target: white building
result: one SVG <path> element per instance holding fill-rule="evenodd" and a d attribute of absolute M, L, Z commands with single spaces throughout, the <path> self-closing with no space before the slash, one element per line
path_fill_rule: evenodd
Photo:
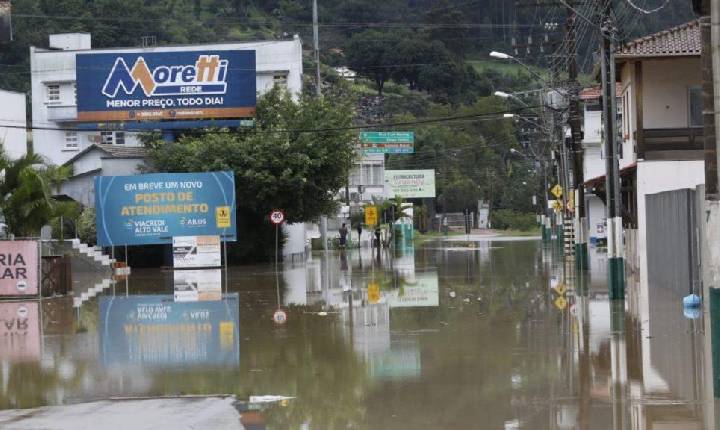
<path fill-rule="evenodd" d="M 11 91 L 0 90 L 0 145 L 4 150 L 5 154 L 11 159 L 16 159 L 24 156 L 27 152 L 26 108 L 26 98 L 25 94 Z"/>
<path fill-rule="evenodd" d="M 647 218 L 658 214 L 646 214 L 646 195 L 662 192 L 694 187 L 704 183 L 704 166 L 701 73 L 701 46 L 700 27 L 697 20 L 632 41 L 622 46 L 616 54 L 617 69 L 622 89 L 622 124 L 618 124 L 622 132 L 623 155 L 627 160 L 620 164 L 627 169 L 636 163 L 635 180 L 631 187 L 634 191 L 624 203 L 630 214 L 636 214 L 638 259 L 641 283 L 647 283 L 647 257 L 646 246 Z"/>
<path fill-rule="evenodd" d="M 34 134 L 34 151 L 56 164 L 63 164 L 93 144 L 106 145 L 141 146 L 134 134 L 120 131 L 74 131 L 77 121 L 75 56 L 80 53 L 100 53 L 173 52 L 193 50 L 256 50 L 257 86 L 258 93 L 264 93 L 275 85 L 286 86 L 291 93 L 298 94 L 302 88 L 302 46 L 298 36 L 286 41 L 270 41 L 243 43 L 233 43 L 135 48 L 91 49 L 91 35 L 83 33 L 50 35 L 49 49 L 30 47 L 32 81 L 32 118 L 34 126 L 39 128 Z"/>

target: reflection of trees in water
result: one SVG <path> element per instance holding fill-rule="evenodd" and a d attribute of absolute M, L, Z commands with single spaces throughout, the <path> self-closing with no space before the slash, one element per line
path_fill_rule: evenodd
<path fill-rule="evenodd" d="M 185 369 L 181 371 L 161 371 L 153 375 L 153 387 L 149 395 L 200 394 L 235 393 L 241 400 L 253 395 L 273 394 L 297 397 L 285 407 L 273 407 L 266 411 L 268 425 L 274 428 L 296 428 L 304 422 L 312 422 L 314 428 L 346 428 L 364 420 L 366 412 L 363 401 L 368 385 L 364 364 L 357 360 L 351 347 L 341 335 L 340 324 L 333 314 L 323 317 L 313 314 L 303 314 L 309 308 L 298 306 L 290 310 L 288 324 L 281 328 L 275 327 L 269 317 L 256 314 L 254 321 L 240 326 L 240 366 L 236 369 Z"/>

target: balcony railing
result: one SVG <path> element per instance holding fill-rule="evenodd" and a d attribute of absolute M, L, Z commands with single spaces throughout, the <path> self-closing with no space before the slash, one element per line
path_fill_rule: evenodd
<path fill-rule="evenodd" d="M 659 129 L 642 129 L 642 136 L 638 138 L 638 158 L 664 158 L 658 153 L 671 151 L 678 155 L 682 155 L 682 158 L 699 159 L 703 158 L 702 152 L 704 148 L 703 133 L 703 128 L 663 128 Z M 678 151 L 679 151 L 685 154 L 679 154 Z"/>
<path fill-rule="evenodd" d="M 67 121 L 77 121 L 77 107 L 73 105 L 74 106 L 60 105 L 47 105 L 48 119 L 50 121 L 60 122 Z"/>

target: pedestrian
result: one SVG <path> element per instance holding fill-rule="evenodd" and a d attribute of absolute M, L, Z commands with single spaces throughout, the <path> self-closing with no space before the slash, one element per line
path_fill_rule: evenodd
<path fill-rule="evenodd" d="M 344 249 L 346 247 L 346 243 L 348 232 L 348 230 L 345 223 L 344 222 L 339 230 L 340 239 L 339 237 L 339 244 L 340 248 Z"/>
<path fill-rule="evenodd" d="M 362 230 L 362 225 L 361 223 L 357 223 L 356 228 L 358 235 L 358 247 L 360 247 Z"/>
<path fill-rule="evenodd" d="M 379 250 L 381 246 L 381 230 L 379 226 L 377 226 L 374 232 L 375 236 L 375 243 Z"/>

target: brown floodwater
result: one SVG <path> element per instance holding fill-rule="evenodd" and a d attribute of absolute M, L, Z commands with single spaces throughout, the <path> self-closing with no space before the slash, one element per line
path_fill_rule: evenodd
<path fill-rule="evenodd" d="M 579 276 L 564 264 L 557 250 L 536 240 L 433 241 L 378 256 L 368 249 L 313 254 L 305 261 L 287 261 L 276 273 L 274 265 L 231 267 L 228 272 L 137 270 L 126 280 L 108 283 L 87 295 L 97 282 L 77 286 L 74 297 L 46 299 L 41 302 L 0 302 L 0 410 L 25 409 L 51 405 L 67 405 L 117 398 L 230 395 L 243 400 L 262 395 L 290 397 L 258 408 L 244 428 L 297 429 L 713 429 L 715 420 L 711 350 L 702 313 L 684 315 L 678 294 L 630 282 L 627 302 L 609 303 L 602 255 L 592 250 L 592 272 Z M 279 308 L 288 318 L 282 325 L 272 320 Z"/>

